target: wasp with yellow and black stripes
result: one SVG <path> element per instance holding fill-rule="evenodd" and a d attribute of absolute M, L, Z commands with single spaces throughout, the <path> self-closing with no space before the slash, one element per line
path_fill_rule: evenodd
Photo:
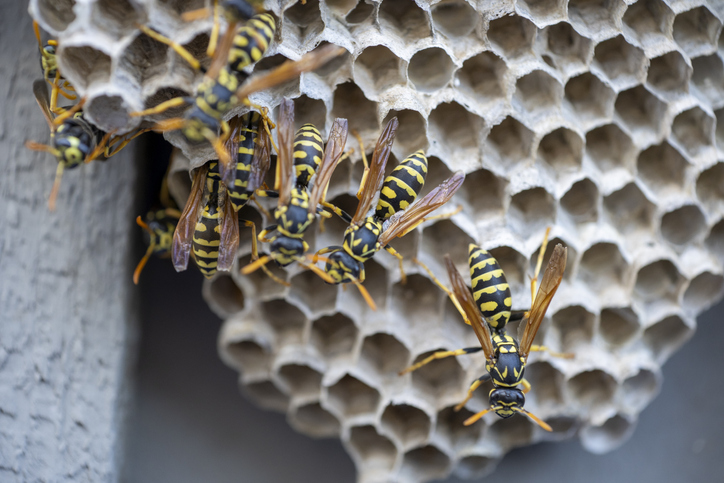
<path fill-rule="evenodd" d="M 517 413 L 525 414 L 545 430 L 552 431 L 551 427 L 524 408 L 525 395 L 532 388 L 523 375 L 530 351 L 547 351 L 548 347 L 532 345 L 548 307 L 562 280 L 567 258 L 567 249 L 559 244 L 554 249 L 536 294 L 537 276 L 541 266 L 547 243 L 547 234 L 539 254 L 535 277 L 530 285 L 534 297 L 530 311 L 524 313 L 522 322 L 524 329 L 520 344 L 511 335 L 506 335 L 504 328 L 510 316 L 510 301 L 505 299 L 505 294 L 510 295 L 509 288 L 503 272 L 498 263 L 488 252 L 473 244 L 469 248 L 469 261 L 473 287 L 473 295 L 449 256 L 445 255 L 445 264 L 453 291 L 448 289 L 423 265 L 436 283 L 448 294 L 467 324 L 471 325 L 480 343 L 480 347 L 472 347 L 451 351 L 439 351 L 402 371 L 400 375 L 411 372 L 437 359 L 474 353 L 483 351 L 486 358 L 486 374 L 472 382 L 465 399 L 454 408 L 457 412 L 469 401 L 475 390 L 483 383 L 491 379 L 493 387 L 489 395 L 490 407 L 466 419 L 464 425 L 471 425 L 488 413 L 492 411 L 502 418 L 508 418 Z M 557 356 L 569 358 L 573 355 L 552 353 Z M 494 317 L 496 322 L 490 323 Z"/>
<path fill-rule="evenodd" d="M 364 263 L 383 248 L 398 259 L 403 283 L 405 279 L 401 255 L 388 244 L 395 238 L 403 236 L 428 219 L 428 215 L 449 201 L 465 180 L 464 172 L 457 172 L 434 189 L 417 203 L 413 203 L 424 186 L 428 165 L 424 153 L 419 151 L 409 156 L 385 178 L 385 169 L 398 124 L 397 118 L 391 118 L 378 139 L 369 168 L 365 173 L 358 193 L 359 203 L 353 217 L 333 206 L 327 206 L 350 225 L 344 232 L 343 246 L 331 246 L 318 251 L 317 255 L 328 254 L 325 270 L 336 283 L 355 283 L 370 307 L 374 309 L 375 304 L 361 284 L 365 279 Z M 370 212 L 377 192 L 379 196 L 375 210 Z M 363 162 L 367 162 L 362 148 Z"/>
<path fill-rule="evenodd" d="M 52 89 L 49 104 L 49 110 L 55 114 L 64 113 L 64 109 L 57 106 L 58 94 L 71 101 L 76 100 L 77 96 L 73 87 L 67 80 L 63 78 L 58 68 L 56 50 L 58 46 L 57 40 L 49 39 L 44 46 L 41 39 L 41 35 L 39 26 L 37 22 L 33 20 L 33 26 L 41 56 L 40 59 L 44 80 L 50 84 Z"/>
<path fill-rule="evenodd" d="M 278 204 L 273 214 L 276 223 L 265 228 L 259 235 L 259 240 L 270 244 L 270 254 L 263 257 L 241 269 L 243 274 L 248 274 L 272 260 L 282 267 L 296 262 L 313 271 L 326 281 L 331 282 L 331 278 L 320 269 L 306 260 L 304 256 L 309 248 L 308 244 L 303 238 L 306 231 L 312 224 L 318 214 L 329 216 L 319 205 L 323 201 L 329 181 L 342 155 L 347 138 L 348 123 L 346 119 L 337 118 L 333 125 L 325 148 L 322 150 L 322 139 L 318 130 L 310 125 L 305 125 L 294 136 L 294 103 L 290 100 L 284 99 L 280 105 L 278 125 L 278 141 L 277 174 L 275 184 L 279 197 Z M 313 178 L 314 183 L 310 192 L 310 183 Z"/>

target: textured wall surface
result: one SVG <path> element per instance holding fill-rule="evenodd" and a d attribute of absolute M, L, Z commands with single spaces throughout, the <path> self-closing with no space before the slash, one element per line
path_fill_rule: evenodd
<path fill-rule="evenodd" d="M 133 342 L 135 305 L 132 298 L 128 244 L 132 233 L 135 172 L 131 148 L 108 163 L 95 163 L 65 173 L 55 213 L 48 212 L 47 201 L 57 164 L 50 154 L 29 152 L 22 144 L 27 139 L 48 143 L 49 131 L 32 95 L 31 82 L 41 76 L 37 48 L 25 2 L 3 2 L 0 29 L 0 149 L 3 169 L 0 178 L 0 481 L 107 482 L 116 480 L 127 395 L 127 356 Z"/>

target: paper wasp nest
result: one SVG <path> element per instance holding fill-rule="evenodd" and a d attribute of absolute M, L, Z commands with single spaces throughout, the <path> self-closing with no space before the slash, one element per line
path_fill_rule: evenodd
<path fill-rule="evenodd" d="M 396 260 L 383 252 L 367 263 L 367 287 L 380 309 L 372 313 L 355 290 L 325 285 L 316 275 L 294 268 L 277 272 L 293 283 L 287 290 L 259 272 L 244 278 L 236 268 L 204 284 L 204 295 L 214 311 L 226 320 L 218 340 L 223 361 L 240 371 L 243 391 L 264 407 L 286 412 L 293 427 L 311 436 L 340 437 L 358 467 L 361 481 L 426 481 L 451 473 L 470 478 L 488 473 L 509 449 L 539 441 L 578 437 L 589 451 L 606 452 L 622 444 L 634 429 L 639 412 L 654 398 L 661 383 L 660 365 L 693 334 L 696 315 L 719 298 L 724 287 L 724 127 L 724 75 L 721 3 L 683 0 L 490 0 L 475 2 L 308 0 L 306 5 L 290 1 L 267 5 L 280 21 L 276 44 L 255 69 L 269 69 L 287 58 L 296 58 L 324 41 L 344 46 L 350 53 L 314 73 L 255 98 L 273 108 L 283 96 L 295 98 L 298 125 L 308 121 L 328 130 L 334 117 L 346 117 L 371 148 L 384 122 L 395 114 L 401 122 L 390 167 L 418 148 L 425 148 L 431 162 L 426 192 L 455 170 L 464 169 L 469 177 L 449 207 L 464 206 L 451 220 L 436 220 L 392 244 L 407 260 L 408 283 L 401 285 Z M 533 387 L 526 406 L 555 428 L 549 435 L 520 415 L 504 421 L 491 414 L 482 422 L 466 428 L 461 421 L 487 405 L 488 385 L 458 414 L 451 409 L 484 369 L 482 355 L 443 359 L 402 378 L 396 373 L 432 350 L 477 345 L 475 337 L 440 291 L 410 260 L 416 255 L 445 280 L 441 255 L 449 252 L 467 278 L 467 244 L 474 241 L 491 250 L 503 267 L 513 290 L 514 309 L 529 307 L 528 278 L 546 226 L 552 226 L 552 240 L 569 246 L 567 273 L 537 339 L 557 350 L 577 353 L 572 361 L 533 353 L 525 372 Z M 89 100 L 89 116 L 103 127 L 133 128 L 128 112 L 192 90 L 199 77 L 181 59 L 134 29 L 134 21 L 148 24 L 202 56 L 211 22 L 181 23 L 179 13 L 204 5 L 201 1 L 32 0 L 30 9 L 43 27 L 59 37 L 61 71 Z M 357 152 L 334 175 L 327 199 L 352 212 L 362 167 Z M 315 249 L 342 242 L 343 224 L 334 219 L 306 238 Z M 172 188 L 181 202 L 190 183 L 180 156 Z M 250 230 L 243 228 L 239 267 L 249 261 Z M 210 157 L 209 151 L 184 148 L 195 167 Z M 268 222 L 251 206 L 241 214 L 259 225 Z"/>

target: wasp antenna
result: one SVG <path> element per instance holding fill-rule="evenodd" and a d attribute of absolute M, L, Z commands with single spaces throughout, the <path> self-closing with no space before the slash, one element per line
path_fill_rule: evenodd
<path fill-rule="evenodd" d="M 552 428 L 546 423 L 532 413 L 524 409 L 520 408 L 512 408 L 517 412 L 524 414 L 527 416 L 545 430 L 552 433 Z"/>
<path fill-rule="evenodd" d="M 266 255 L 247 265 L 241 269 L 241 273 L 245 275 L 252 273 L 269 262 L 269 261 L 273 260 L 273 257 L 269 255 Z"/>
<path fill-rule="evenodd" d="M 62 177 L 64 166 L 62 163 L 59 163 L 56 172 L 55 178 L 48 202 L 48 207 L 51 212 L 55 210 L 57 196 L 59 189 Z"/>
<path fill-rule="evenodd" d="M 316 274 L 326 282 L 332 284 L 334 283 L 334 280 L 325 272 L 315 265 L 307 262 L 301 259 L 296 261 L 304 267 L 310 270 Z"/>
<path fill-rule="evenodd" d="M 486 414 L 497 409 L 497 407 L 491 407 L 483 411 L 479 412 L 465 420 L 463 423 L 465 426 L 469 426 L 473 424 L 479 420 Z"/>
<path fill-rule="evenodd" d="M 146 252 L 143 257 L 138 264 L 135 270 L 134 269 L 133 280 L 134 284 L 137 285 L 139 280 L 140 275 L 155 247 L 155 242 L 153 238 Z"/>
<path fill-rule="evenodd" d="M 354 283 L 357 288 L 370 308 L 374 311 L 378 310 L 374 301 L 367 290 L 357 278 L 351 278 L 352 283 Z"/>
<path fill-rule="evenodd" d="M 29 140 L 24 143 L 26 148 L 34 151 L 47 152 L 52 154 L 57 157 L 59 154 L 58 150 L 49 145 L 42 144 Z"/>

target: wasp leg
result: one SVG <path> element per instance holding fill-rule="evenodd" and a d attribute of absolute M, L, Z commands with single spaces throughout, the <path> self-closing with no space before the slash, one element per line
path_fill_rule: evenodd
<path fill-rule="evenodd" d="M 360 135 L 356 130 L 352 130 L 352 134 L 357 140 L 360 147 L 360 151 L 364 169 L 362 177 L 358 191 L 356 196 L 359 200 L 361 198 L 362 194 L 370 168 L 366 155 L 363 143 Z"/>
<path fill-rule="evenodd" d="M 119 142 L 122 137 L 116 137 L 112 138 L 104 150 L 104 157 L 109 158 L 121 151 L 128 143 L 137 137 L 146 132 L 150 131 L 150 129 L 144 129 L 139 131 L 128 138 L 126 138 Z M 117 142 L 119 144 L 116 146 Z"/>
<path fill-rule="evenodd" d="M 465 405 L 472 397 L 475 390 L 479 388 L 480 385 L 487 381 L 491 378 L 490 374 L 486 373 L 474 381 L 469 388 L 466 396 L 464 400 L 454 407 L 454 411 L 460 411 Z"/>
<path fill-rule="evenodd" d="M 551 356 L 560 358 L 571 359 L 575 358 L 575 354 L 569 353 L 561 353 L 552 351 L 549 347 L 544 346 L 532 345 L 529 351 L 544 352 L 548 352 Z"/>
<path fill-rule="evenodd" d="M 163 102 L 151 108 L 142 111 L 138 111 L 129 113 L 129 117 L 137 117 L 146 116 L 163 113 L 169 109 L 180 106 L 184 104 L 191 104 L 194 100 L 193 98 L 185 97 L 176 97 Z"/>
<path fill-rule="evenodd" d="M 407 279 L 404 271 L 403 264 L 403 259 L 402 255 L 393 248 L 388 245 L 383 248 L 398 259 L 401 279 L 401 284 L 405 284 Z"/>
<path fill-rule="evenodd" d="M 338 207 L 332 204 L 325 201 L 322 201 L 321 205 L 328 209 L 341 218 L 345 223 L 350 224 L 352 220 L 352 217 L 344 211 Z"/>
<path fill-rule="evenodd" d="M 267 239 L 267 235 L 277 229 L 277 225 L 270 225 L 259 233 L 258 238 L 259 241 L 264 243 L 268 243 L 272 241 L 272 239 L 268 238 Z"/>
<path fill-rule="evenodd" d="M 474 353 L 481 351 L 483 347 L 477 346 L 479 347 L 472 347 L 460 349 L 452 351 L 438 351 L 421 361 L 399 372 L 399 375 L 403 375 L 414 371 L 435 360 L 450 357 Z"/>
<path fill-rule="evenodd" d="M 81 110 L 85 103 L 86 98 L 82 98 L 78 103 L 64 112 L 53 120 L 53 124 L 56 126 L 59 126 L 69 118 L 73 116 L 76 113 Z"/>
<path fill-rule="evenodd" d="M 214 0 L 213 3 L 213 12 L 214 20 L 206 53 L 208 57 L 213 58 L 216 50 L 219 35 L 220 25 L 220 14 L 219 10 L 218 1 Z"/>
<path fill-rule="evenodd" d="M 424 218 L 424 221 L 427 221 L 437 219 L 447 219 L 461 212 L 463 207 L 461 206 L 463 205 L 459 205 L 456 209 L 451 212 L 432 216 Z"/>
<path fill-rule="evenodd" d="M 259 259 L 257 243 L 256 228 L 254 223 L 250 221 L 246 220 L 239 220 L 247 226 L 251 228 L 252 232 L 252 248 L 251 259 L 252 263 Z M 261 267 L 265 274 L 271 278 L 275 282 L 281 285 L 288 287 L 292 285 L 288 282 L 279 278 L 270 271 L 268 267 L 264 263 Z"/>
<path fill-rule="evenodd" d="M 524 378 L 522 379 L 521 380 L 521 385 L 523 386 L 522 390 L 523 394 L 527 394 L 530 391 L 531 387 L 530 383 Z"/>
<path fill-rule="evenodd" d="M 185 48 L 176 42 L 153 30 L 147 26 L 136 23 L 136 27 L 149 37 L 172 48 L 175 52 L 185 60 L 190 66 L 196 70 L 201 70 L 200 62 Z"/>

